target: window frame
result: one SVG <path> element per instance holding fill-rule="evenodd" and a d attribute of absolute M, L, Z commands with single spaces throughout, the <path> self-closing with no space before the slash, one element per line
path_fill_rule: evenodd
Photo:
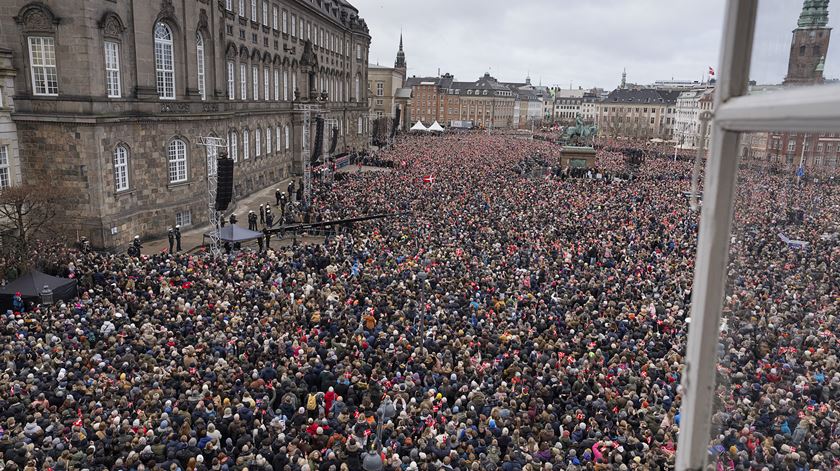
<path fill-rule="evenodd" d="M 263 88 L 264 98 L 263 96 L 264 101 L 269 101 L 271 97 L 270 93 L 271 89 L 271 68 L 266 64 L 263 68 Z"/>
<path fill-rule="evenodd" d="M 120 60 L 120 43 L 112 40 L 105 40 L 103 43 L 103 48 L 105 56 L 104 66 L 106 77 L 106 94 L 108 98 L 121 98 L 121 83 Z M 109 46 L 114 47 L 113 58 L 115 62 L 115 66 L 108 63 L 110 62 L 109 58 L 111 55 L 109 51 Z M 113 93 L 111 80 L 113 79 L 116 85 L 116 93 Z"/>
<path fill-rule="evenodd" d="M 197 66 L 196 70 L 198 90 L 202 101 L 206 101 L 207 96 L 206 83 L 207 70 L 206 69 L 206 51 L 204 39 L 201 31 L 196 31 L 196 54 Z"/>
<path fill-rule="evenodd" d="M 228 100 L 235 100 L 236 84 L 236 77 L 235 75 L 236 65 L 234 61 L 227 61 L 226 67 L 228 76 L 227 78 L 227 82 Z"/>
<path fill-rule="evenodd" d="M 256 127 L 254 132 L 254 136 L 255 150 L 254 157 L 257 158 L 262 155 L 261 150 L 261 144 L 262 132 L 260 127 Z"/>
<path fill-rule="evenodd" d="M 740 134 L 750 132 L 832 132 L 840 128 L 840 96 L 833 87 L 823 85 L 780 90 L 765 94 L 747 95 L 749 75 L 759 0 L 727 0 L 726 7 L 714 114 L 705 110 L 705 117 L 712 117 L 712 141 L 705 174 L 704 197 L 692 290 L 691 320 L 682 381 L 683 397 L 679 438 L 676 453 L 676 471 L 703 469 L 707 461 L 713 408 L 720 320 L 724 299 L 738 165 Z"/>
<path fill-rule="evenodd" d="M 240 100 L 248 100 L 247 71 L 247 65 L 244 61 L 240 61 L 239 67 L 240 81 Z"/>
<path fill-rule="evenodd" d="M 179 137 L 175 137 L 167 145 L 167 158 L 168 180 L 170 185 L 185 183 L 189 181 L 189 171 L 187 146 L 186 141 Z M 179 150 L 183 152 L 180 156 L 176 154 L 174 159 L 172 154 L 174 145 L 176 147 L 174 150 L 177 154 L 178 150 L 178 143 L 183 147 Z M 182 171 L 183 173 L 183 178 L 179 178 Z M 181 163 L 183 164 L 183 169 L 179 168 Z M 173 180 L 173 174 L 174 173 L 175 177 Z M 173 170 L 173 165 L 175 166 L 174 171 Z"/>
<path fill-rule="evenodd" d="M 164 22 L 160 21 L 155 23 L 153 35 L 153 50 L 155 66 L 156 82 L 156 87 L 159 99 L 164 100 L 175 100 L 177 96 L 175 57 L 174 38 L 174 33 L 169 25 Z M 164 60 L 159 58 L 158 45 L 160 41 L 161 47 L 161 56 L 168 48 L 168 52 L 171 66 L 167 69 Z M 169 39 L 157 38 L 157 30 L 159 26 L 165 28 L 169 35 Z M 171 80 L 171 95 L 168 94 L 166 79 L 168 75 Z M 161 83 L 162 76 L 163 78 L 163 90 Z"/>
<path fill-rule="evenodd" d="M 251 69 L 252 75 L 253 100 L 258 102 L 259 98 L 259 93 L 260 89 L 259 82 L 260 78 L 259 67 L 258 65 L 252 65 Z"/>
<path fill-rule="evenodd" d="M 58 74 L 57 59 L 55 51 L 56 47 L 55 37 L 47 35 L 43 36 L 32 35 L 27 37 L 27 41 L 29 57 L 29 68 L 33 95 L 38 96 L 58 96 Z M 37 87 L 36 72 L 39 68 L 44 77 L 44 92 L 39 92 Z M 34 47 L 34 42 L 38 42 L 41 50 L 41 60 L 37 65 L 35 60 Z M 47 64 L 44 60 L 46 57 L 46 50 L 47 42 L 49 42 L 52 49 L 52 64 Z M 49 81 L 50 69 L 54 78 L 54 87 L 55 91 L 53 93 Z"/>
<path fill-rule="evenodd" d="M 130 153 L 128 147 L 121 143 L 115 147 L 112 154 L 114 169 L 114 183 L 115 193 L 125 192 L 130 190 L 130 180 L 129 163 Z M 120 157 L 123 161 L 119 162 Z M 124 181 L 124 185 L 120 183 Z"/>
<path fill-rule="evenodd" d="M 243 160 L 250 160 L 250 132 L 248 128 L 245 128 L 242 133 L 243 153 Z"/>
<path fill-rule="evenodd" d="M 10 156 L 11 153 L 9 144 L 0 145 L 0 189 L 4 189 L 10 187 L 12 184 L 12 180 Z"/>

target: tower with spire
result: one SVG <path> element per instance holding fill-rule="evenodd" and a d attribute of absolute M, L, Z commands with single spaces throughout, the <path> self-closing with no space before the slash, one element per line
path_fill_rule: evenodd
<path fill-rule="evenodd" d="M 805 85 L 823 82 L 824 63 L 829 45 L 831 30 L 828 26 L 829 0 L 804 0 L 803 7 L 796 27 L 793 31 L 788 70 L 783 84 L 790 85 Z"/>
<path fill-rule="evenodd" d="M 621 80 L 620 89 L 626 89 L 626 83 L 627 75 L 626 68 L 624 68 L 623 71 Z"/>
<path fill-rule="evenodd" d="M 405 54 L 403 48 L 403 37 L 401 32 L 399 47 L 395 63 L 395 69 L 402 69 L 404 76 L 407 71 L 407 66 L 405 58 Z"/>

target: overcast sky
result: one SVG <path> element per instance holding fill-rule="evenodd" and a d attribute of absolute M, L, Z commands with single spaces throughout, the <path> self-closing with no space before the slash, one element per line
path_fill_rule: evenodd
<path fill-rule="evenodd" d="M 614 88 L 619 84 L 622 70 L 626 66 L 629 82 L 647 84 L 664 79 L 700 80 L 710 65 L 717 69 L 723 20 L 724 0 L 426 0 L 351 0 L 367 23 L 373 36 L 369 62 L 392 66 L 402 29 L 409 75 L 435 76 L 438 70 L 454 74 L 458 80 L 470 81 L 487 72 L 504 81 L 522 81 L 529 72 L 534 84 L 552 85 Z M 760 83 L 781 83 L 786 72 L 791 36 L 802 7 L 802 0 L 761 0 L 751 76 Z M 834 38 L 826 62 L 826 77 L 840 79 L 840 39 Z M 840 0 L 832 2 L 829 24 L 839 36 Z"/>

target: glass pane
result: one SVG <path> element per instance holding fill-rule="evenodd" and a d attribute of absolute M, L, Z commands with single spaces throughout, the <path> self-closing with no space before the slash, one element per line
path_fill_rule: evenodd
<path fill-rule="evenodd" d="M 840 295 L 840 251 L 840 180 L 838 176 L 840 132 L 825 133 L 754 133 L 741 136 L 737 192 L 735 201 L 726 296 L 721 324 L 718 371 L 709 458 L 722 469 L 838 469 L 840 427 L 836 426 L 840 413 L 840 365 L 837 361 Z"/>
<path fill-rule="evenodd" d="M 840 16 L 837 5 L 829 6 L 828 0 L 760 0 L 758 10 L 750 76 L 751 81 L 750 93 L 772 92 L 786 86 L 813 86 L 819 84 L 836 82 L 840 75 L 840 46 L 829 47 L 832 30 Z"/>

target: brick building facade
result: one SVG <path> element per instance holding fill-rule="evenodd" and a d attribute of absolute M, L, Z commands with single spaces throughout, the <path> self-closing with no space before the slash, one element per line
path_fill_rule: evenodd
<path fill-rule="evenodd" d="M 173 224 L 203 223 L 206 216 L 207 173 L 214 171 L 215 154 L 198 144 L 199 137 L 212 136 L 228 139 L 228 152 L 235 161 L 234 198 L 244 196 L 301 171 L 303 105 L 316 104 L 340 129 L 339 150 L 365 147 L 367 138 L 363 128 L 367 121 L 367 58 L 370 41 L 369 30 L 356 9 L 344 0 L 158 0 L 128 2 L 69 0 L 11 0 L 0 7 L 0 40 L 12 50 L 15 76 L 15 113 L 24 183 L 46 182 L 70 190 L 59 223 L 77 234 L 88 236 L 95 246 L 113 248 L 128 243 L 136 233 L 144 238 L 158 236 Z"/>

